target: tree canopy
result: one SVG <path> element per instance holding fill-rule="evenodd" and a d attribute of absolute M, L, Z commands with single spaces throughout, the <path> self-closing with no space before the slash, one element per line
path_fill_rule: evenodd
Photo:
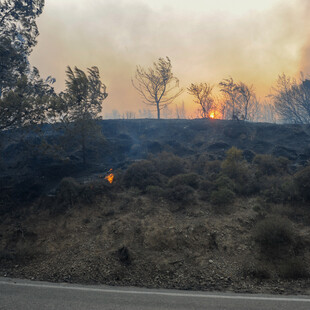
<path fill-rule="evenodd" d="M 29 73 L 29 65 L 28 58 L 33 48 L 37 43 L 36 39 L 39 34 L 35 19 L 41 14 L 44 6 L 44 0 L 0 0 L 0 98 L 2 97 L 4 92 L 14 88 L 16 80 L 24 74 Z"/>

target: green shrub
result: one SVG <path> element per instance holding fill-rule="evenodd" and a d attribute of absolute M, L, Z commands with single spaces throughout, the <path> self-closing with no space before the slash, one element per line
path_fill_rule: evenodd
<path fill-rule="evenodd" d="M 162 184 L 163 180 L 161 176 L 157 171 L 156 166 L 155 168 L 154 163 L 148 160 L 144 160 L 133 164 L 128 167 L 123 176 L 123 184 L 128 188 L 135 187 L 143 191 L 145 191 L 147 187 L 151 185 L 155 186 L 159 186 Z"/>
<path fill-rule="evenodd" d="M 220 175 L 215 181 L 214 184 L 216 188 L 216 189 L 220 189 L 224 188 L 233 191 L 235 190 L 235 183 L 228 177 L 224 175 Z"/>
<path fill-rule="evenodd" d="M 169 188 L 166 189 L 165 193 L 165 197 L 169 200 L 174 202 L 185 203 L 189 203 L 194 201 L 194 191 L 192 187 L 185 185 L 177 185 L 177 186 Z"/>
<path fill-rule="evenodd" d="M 217 190 L 212 192 L 210 198 L 211 203 L 218 206 L 225 206 L 229 204 L 233 204 L 233 203 L 235 199 L 235 194 L 230 189 L 226 188 L 221 188 Z"/>
<path fill-rule="evenodd" d="M 202 178 L 198 175 L 194 173 L 190 173 L 186 174 L 180 174 L 171 178 L 168 184 L 170 187 L 174 187 L 178 185 L 187 185 L 195 189 L 198 189 L 201 179 Z"/>
<path fill-rule="evenodd" d="M 226 158 L 222 163 L 221 167 L 223 174 L 224 174 L 233 179 L 238 179 L 239 177 L 240 172 L 242 169 L 245 163 L 242 156 L 242 150 L 237 149 L 236 147 L 231 147 L 226 153 Z"/>
<path fill-rule="evenodd" d="M 284 256 L 290 254 L 295 245 L 296 238 L 296 234 L 293 228 L 292 224 L 288 219 L 278 216 L 273 216 L 258 222 L 253 232 L 254 241 L 260 246 L 261 252 L 270 257 L 277 257 Z"/>
<path fill-rule="evenodd" d="M 257 186 L 254 178 L 254 174 L 251 170 L 249 164 L 244 160 L 242 155 L 242 151 L 234 147 L 233 147 L 227 151 L 227 155 L 221 166 L 222 170 L 222 174 L 227 176 L 234 181 L 235 185 L 234 189 L 237 193 L 245 195 L 253 194 L 253 193 L 257 192 Z"/>
<path fill-rule="evenodd" d="M 301 200 L 309 202 L 310 200 L 310 167 L 307 167 L 299 171 L 294 175 L 294 180 Z"/>

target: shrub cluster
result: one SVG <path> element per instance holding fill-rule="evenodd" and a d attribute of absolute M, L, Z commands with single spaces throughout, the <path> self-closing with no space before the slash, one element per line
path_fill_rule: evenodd
<path fill-rule="evenodd" d="M 252 161 L 246 161 L 243 152 L 237 148 L 233 147 L 226 152 L 226 158 L 221 161 L 206 153 L 199 156 L 195 156 L 185 159 L 166 152 L 161 153 L 146 160 L 142 160 L 129 166 L 123 175 L 123 185 L 127 188 L 133 187 L 149 195 L 154 199 L 161 198 L 177 202 L 186 202 L 193 201 L 197 198 L 216 206 L 227 206 L 233 203 L 236 197 L 257 195 L 263 198 L 266 203 L 289 203 L 299 201 L 310 202 L 310 166 L 302 169 L 293 175 L 289 168 L 289 163 L 287 159 L 270 155 L 255 155 Z M 182 197 L 182 187 L 184 193 Z"/>

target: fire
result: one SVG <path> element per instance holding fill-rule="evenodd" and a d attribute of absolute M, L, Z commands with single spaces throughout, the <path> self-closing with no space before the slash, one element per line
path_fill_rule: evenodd
<path fill-rule="evenodd" d="M 113 170 L 111 168 L 109 172 L 110 172 L 105 178 L 111 185 L 114 179 L 114 175 L 111 171 Z"/>
<path fill-rule="evenodd" d="M 212 120 L 213 119 L 215 118 L 215 113 L 213 112 L 211 112 L 209 116 Z"/>

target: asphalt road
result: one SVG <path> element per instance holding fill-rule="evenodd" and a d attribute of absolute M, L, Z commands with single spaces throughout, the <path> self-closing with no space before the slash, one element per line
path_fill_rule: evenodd
<path fill-rule="evenodd" d="M 0 278 L 0 310 L 34 310 L 57 309 L 66 310 L 70 309 L 79 310 L 85 309 L 90 310 L 116 310 L 120 309 L 133 310 L 171 310 L 175 309 L 180 310 L 202 309 L 207 310 L 291 310 L 310 310 L 310 296 L 285 296 L 233 294 L 208 293 L 202 292 L 167 290 L 157 290 L 100 286 L 87 286 L 68 284 L 56 284 L 4 278 Z"/>

